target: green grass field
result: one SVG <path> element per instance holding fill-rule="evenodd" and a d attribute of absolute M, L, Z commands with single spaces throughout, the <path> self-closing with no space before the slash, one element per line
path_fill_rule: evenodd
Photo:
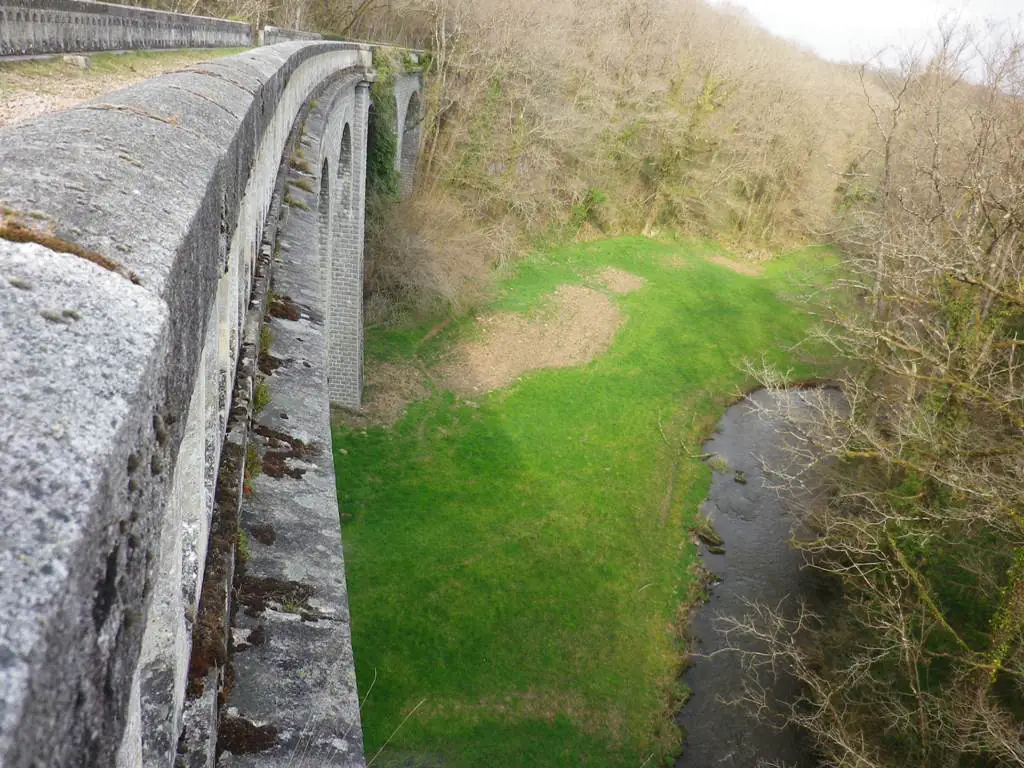
<path fill-rule="evenodd" d="M 247 48 L 222 48 L 200 49 L 192 49 L 127 51 L 123 52 L 96 52 L 87 54 L 90 64 L 89 69 L 82 69 L 64 62 L 61 55 L 42 58 L 0 62 L 0 72 L 21 75 L 27 77 L 49 77 L 58 76 L 85 79 L 90 77 L 134 71 L 141 68 L 168 68 L 182 66 L 232 55 L 248 50 Z"/>
<path fill-rule="evenodd" d="M 694 457 L 729 399 L 749 385 L 741 361 L 764 356 L 804 377 L 815 372 L 790 349 L 805 333 L 810 316 L 787 296 L 797 295 L 796 278 L 819 273 L 831 257 L 819 248 L 791 255 L 769 265 L 762 277 L 745 277 L 701 258 L 715 246 L 625 238 L 556 249 L 521 261 L 491 308 L 522 311 L 536 307 L 561 283 L 582 281 L 605 264 L 645 277 L 645 288 L 615 298 L 627 319 L 609 351 L 585 367 L 533 372 L 511 387 L 468 403 L 443 390 L 412 406 L 392 429 L 336 427 L 334 435 L 355 652 L 367 754 L 379 766 L 661 766 L 679 745 L 671 717 L 681 654 L 678 617 L 691 595 L 694 552 L 688 528 L 710 482 L 710 470 Z M 369 357 L 418 360 L 428 366 L 446 346 L 474 329 L 462 322 L 418 347 L 430 324 L 369 336 Z"/>

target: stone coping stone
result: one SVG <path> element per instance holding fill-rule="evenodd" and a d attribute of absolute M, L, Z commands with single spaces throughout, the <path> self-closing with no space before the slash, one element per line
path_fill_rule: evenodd
<path fill-rule="evenodd" d="M 163 503 L 168 451 L 159 407 L 169 324 L 166 304 L 148 291 L 111 272 L 75 256 L 41 246 L 0 241 L 0 359 L 5 381 L 0 388 L 0 599 L 0 765 L 79 765 L 83 756 L 104 748 L 95 741 L 103 720 L 120 721 L 143 631 L 140 610 L 150 586 L 148 569 L 159 519 L 151 510 Z"/>
<path fill-rule="evenodd" d="M 271 25 L 266 25 L 260 30 L 259 39 L 260 45 L 271 45 L 286 41 L 297 40 L 315 40 L 322 39 L 322 35 L 318 33 L 290 28 L 284 28 Z"/>

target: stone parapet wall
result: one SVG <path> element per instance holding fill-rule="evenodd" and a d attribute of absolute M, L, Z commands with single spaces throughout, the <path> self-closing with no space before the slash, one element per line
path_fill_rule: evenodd
<path fill-rule="evenodd" d="M 134 49 L 248 47 L 253 45 L 253 30 L 247 23 L 82 0 L 0 0 L 0 56 L 36 55 Z M 274 43 L 298 38 L 281 36 Z"/>
<path fill-rule="evenodd" d="M 246 461 L 245 441 L 224 443 L 258 259 L 282 161 L 302 107 L 339 77 L 350 83 L 321 140 L 330 180 L 337 179 L 345 115 L 364 109 L 357 83 L 369 76 L 370 50 L 345 44 L 295 42 L 250 52 L 158 78 L 70 110 L 0 130 L 0 339 L 9 375 L 0 395 L 0 574 L 0 764 L 6 767 L 174 765 L 181 730 L 188 669 L 211 529 L 225 497 L 241 498 L 241 488 L 219 486 L 222 460 Z M 342 574 L 329 603 L 330 622 L 347 622 Z M 324 411 L 319 411 L 317 432 L 328 457 L 320 472 L 332 472 Z M 340 192 L 331 192 L 327 219 L 340 220 Z M 366 136 L 353 117 L 351 136 Z M 347 627 L 333 642 L 347 644 Z M 362 760 L 353 746 L 351 765 Z"/>

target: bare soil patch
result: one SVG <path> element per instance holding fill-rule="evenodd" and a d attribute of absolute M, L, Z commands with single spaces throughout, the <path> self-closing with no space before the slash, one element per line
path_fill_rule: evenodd
<path fill-rule="evenodd" d="M 400 419 L 409 404 L 425 398 L 429 393 L 423 374 L 413 365 L 381 362 L 367 365 L 363 407 L 357 410 L 332 409 L 332 420 L 344 423 L 355 428 L 364 428 L 378 426 L 392 426 Z"/>
<path fill-rule="evenodd" d="M 606 267 L 598 273 L 597 278 L 600 283 L 610 290 L 619 294 L 627 294 L 639 289 L 645 285 L 645 279 L 629 272 L 613 267 Z"/>
<path fill-rule="evenodd" d="M 670 267 L 680 269 L 689 268 L 693 266 L 693 263 L 689 260 L 680 256 L 676 256 L 667 256 L 662 258 L 662 263 Z"/>
<path fill-rule="evenodd" d="M 458 346 L 435 371 L 442 385 L 461 395 L 477 395 L 507 386 L 524 372 L 549 367 L 567 367 L 584 364 L 608 349 L 622 321 L 621 312 L 603 292 L 579 285 L 562 285 L 555 291 L 551 305 L 533 317 L 511 312 L 479 317 L 480 337 Z M 428 397 L 429 391 L 423 372 L 411 365 L 394 363 L 367 364 L 363 407 L 357 410 L 333 409 L 331 419 L 355 428 L 395 425 L 409 404 Z M 622 294 L 636 290 L 646 284 L 643 278 L 615 268 L 604 268 L 597 279 L 612 292 Z M 425 338 L 429 338 L 447 326 L 447 321 L 432 329 Z"/>
<path fill-rule="evenodd" d="M 608 296 L 599 291 L 579 285 L 561 285 L 554 293 L 551 306 L 532 317 L 516 313 L 501 313 L 479 318 L 480 337 L 457 347 L 449 358 L 437 368 L 442 383 L 456 393 L 467 395 L 482 394 L 509 385 L 525 372 L 545 368 L 569 367 L 585 364 L 608 349 L 623 319 L 619 309 Z"/>
<path fill-rule="evenodd" d="M 717 265 L 722 266 L 742 275 L 754 277 L 760 276 L 763 272 L 763 267 L 759 264 L 731 258 L 721 255 L 708 256 L 708 260 Z"/>

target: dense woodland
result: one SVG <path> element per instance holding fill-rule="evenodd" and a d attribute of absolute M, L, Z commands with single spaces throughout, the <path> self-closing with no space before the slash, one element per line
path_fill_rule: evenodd
<path fill-rule="evenodd" d="M 750 657 L 752 670 L 789 669 L 805 682 L 805 696 L 788 715 L 811 732 L 828 766 L 1024 766 L 1024 372 L 1024 49 L 1013 28 L 967 29 L 950 22 L 918 47 L 859 66 L 829 63 L 765 32 L 738 11 L 712 7 L 698 0 L 311 0 L 198 0 L 161 4 L 177 10 L 242 18 L 430 49 L 432 53 L 419 189 L 412 201 L 378 200 L 371 204 L 371 321 L 385 321 L 404 311 L 463 310 L 481 298 L 495 269 L 539 242 L 624 233 L 710 237 L 750 259 L 806 241 L 834 243 L 844 254 L 833 292 L 825 297 L 819 336 L 842 363 L 843 408 L 823 397 L 817 418 L 794 428 L 804 470 L 829 470 L 826 493 L 798 510 L 815 535 L 803 544 L 813 565 L 833 575 L 840 595 L 827 617 L 780 615 L 762 606 L 733 628 L 763 639 L 764 655 Z M 756 371 L 768 385 L 784 383 L 781 372 Z M 801 469 L 778 479 L 799 486 L 808 475 Z"/>

